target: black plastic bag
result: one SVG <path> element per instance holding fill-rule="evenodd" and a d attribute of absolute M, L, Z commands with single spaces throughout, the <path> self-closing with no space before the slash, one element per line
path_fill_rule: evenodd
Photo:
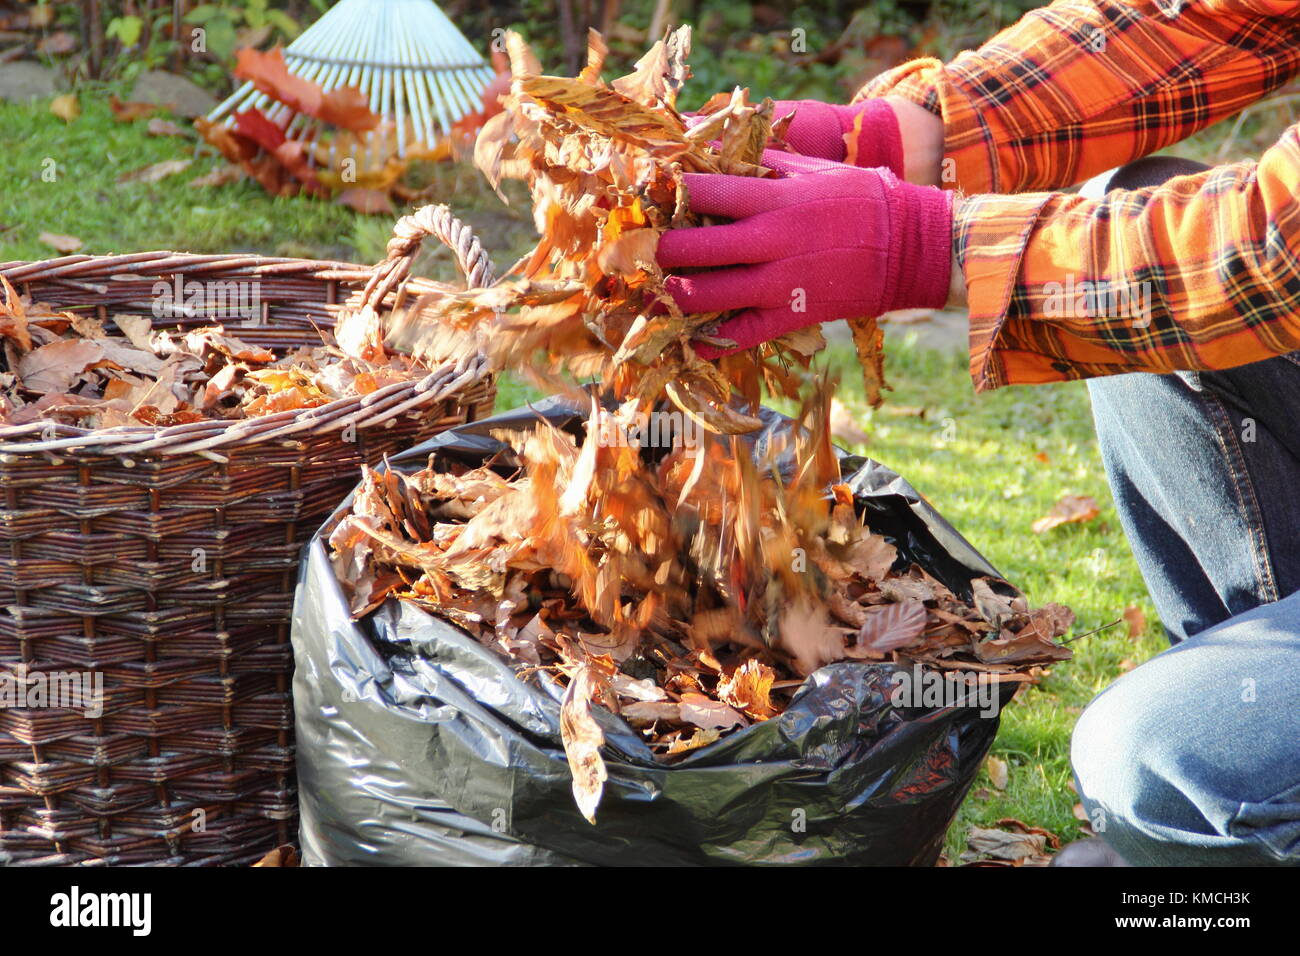
<path fill-rule="evenodd" d="M 296 595 L 292 635 L 297 667 L 294 682 L 303 858 L 306 865 L 559 865 L 804 864 L 933 865 L 946 832 L 996 733 L 998 721 L 975 706 L 900 709 L 892 704 L 894 665 L 848 662 L 827 665 L 809 677 L 784 714 L 730 734 L 668 766 L 656 760 L 639 735 L 618 717 L 595 707 L 607 744 L 603 752 L 609 775 L 593 826 L 576 809 L 559 727 L 560 687 L 519 679 L 509 661 L 454 626 L 408 603 L 391 600 L 361 621 L 353 622 L 323 544 L 333 517 L 308 545 Z M 873 530 L 892 539 L 903 562 L 917 562 L 956 593 L 969 596 L 971 578 L 998 573 L 897 474 L 870 460 L 844 454 L 841 467 Z M 488 433 L 501 428 L 532 428 L 540 416 L 562 427 L 576 428 L 582 417 L 571 405 L 552 400 L 451 430 L 391 460 L 392 468 L 414 471 L 424 467 L 431 454 L 477 466 L 504 447 Z M 765 410 L 765 427 L 752 438 L 757 453 L 791 421 Z M 1015 685 L 1001 685 L 998 704 L 1006 704 Z"/>

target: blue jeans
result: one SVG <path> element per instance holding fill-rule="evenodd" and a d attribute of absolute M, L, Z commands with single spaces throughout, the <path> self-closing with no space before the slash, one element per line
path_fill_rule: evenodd
<path fill-rule="evenodd" d="M 1299 352 L 1219 373 L 1126 374 L 1089 382 L 1099 442 L 1119 515 L 1161 620 L 1175 645 L 1116 681 L 1092 702 L 1076 724 L 1071 759 L 1083 804 L 1105 841 L 1134 865 L 1300 865 L 1300 356 Z"/>

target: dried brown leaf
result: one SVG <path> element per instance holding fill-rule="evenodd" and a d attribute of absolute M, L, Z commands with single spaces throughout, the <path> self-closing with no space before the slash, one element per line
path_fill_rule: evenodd
<path fill-rule="evenodd" d="M 1067 495 L 1062 497 L 1047 515 L 1033 522 L 1032 529 L 1035 533 L 1041 534 L 1056 527 L 1069 523 L 1086 523 L 1096 518 L 1100 514 L 1097 502 L 1091 496 Z"/>

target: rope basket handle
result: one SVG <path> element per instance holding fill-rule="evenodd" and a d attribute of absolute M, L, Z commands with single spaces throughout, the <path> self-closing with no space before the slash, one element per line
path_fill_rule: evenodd
<path fill-rule="evenodd" d="M 393 237 L 386 246 L 386 258 L 375 266 L 362 294 L 362 303 L 378 310 L 383 299 L 409 276 L 413 260 L 423 240 L 432 235 L 450 248 L 465 279 L 467 288 L 480 288 L 493 284 L 493 268 L 491 260 L 470 227 L 454 216 L 446 204 L 424 206 L 412 214 L 404 216 L 395 224 Z"/>

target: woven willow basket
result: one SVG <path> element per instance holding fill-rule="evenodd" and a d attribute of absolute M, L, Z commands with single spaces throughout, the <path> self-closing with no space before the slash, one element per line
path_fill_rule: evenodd
<path fill-rule="evenodd" d="M 43 422 L 0 429 L 0 680 L 50 687 L 55 674 L 102 675 L 102 713 L 42 706 L 0 707 L 0 862 L 37 864 L 100 863 L 243 863 L 297 837 L 289 622 L 300 546 L 358 481 L 358 467 L 491 411 L 496 388 L 481 356 L 471 351 L 422 378 L 318 407 L 239 421 L 91 430 Z M 212 325 L 206 314 L 153 317 L 156 282 L 259 282 L 260 321 L 229 328 L 241 340 L 279 351 L 322 341 L 317 329 L 332 327 L 340 302 L 369 303 L 382 314 L 421 294 L 448 287 L 408 276 L 412 258 L 422 238 L 433 234 L 451 246 L 470 286 L 489 283 L 491 265 L 475 238 L 442 207 L 427 207 L 399 222 L 386 259 L 371 270 L 349 264 L 255 257 L 155 253 L 0 264 L 0 273 L 30 299 L 109 321 L 117 314 L 149 315 L 160 327 Z"/>

